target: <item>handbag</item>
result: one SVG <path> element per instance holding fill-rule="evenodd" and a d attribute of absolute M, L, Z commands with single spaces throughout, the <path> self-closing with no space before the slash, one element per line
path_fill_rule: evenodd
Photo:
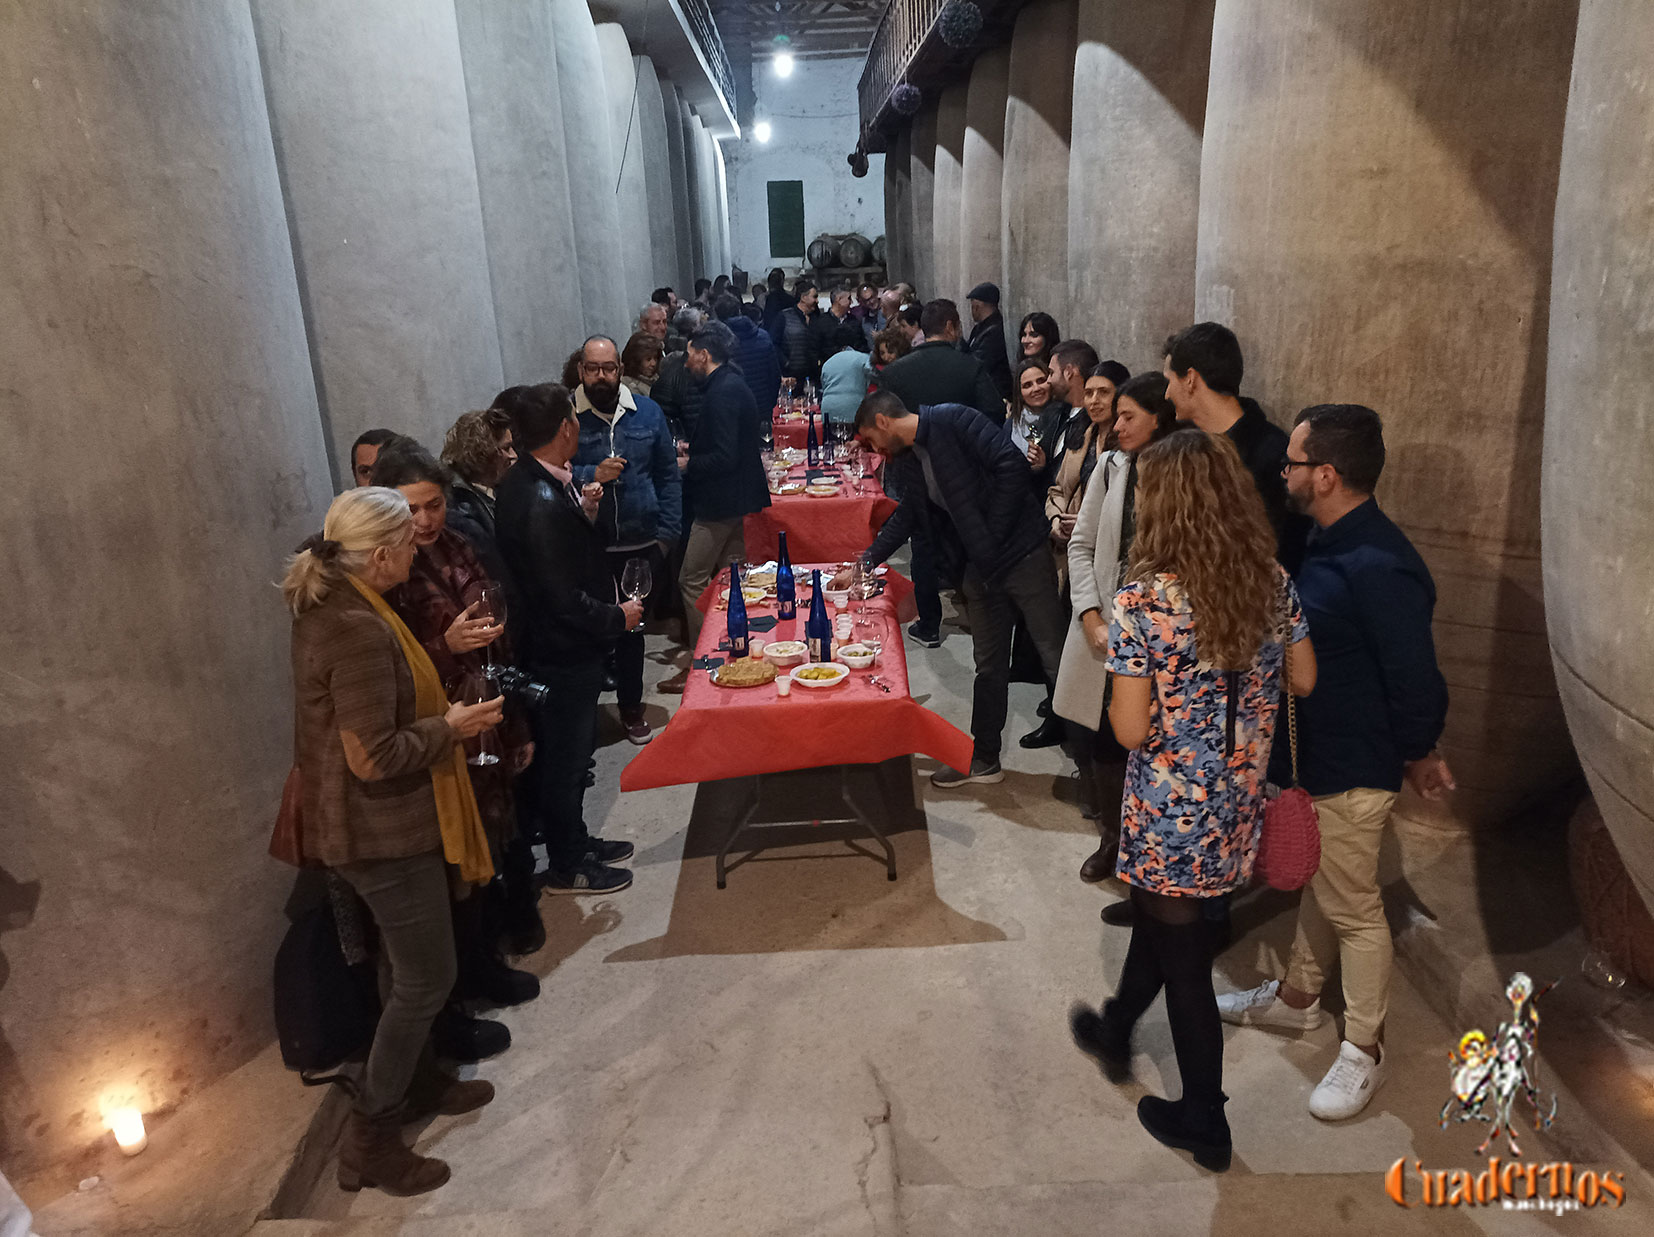
<path fill-rule="evenodd" d="M 1307 884 L 1318 869 L 1321 852 L 1318 812 L 1311 796 L 1298 783 L 1298 751 L 1295 698 L 1292 693 L 1291 658 L 1283 623 L 1283 670 L 1286 686 L 1286 705 L 1293 785 L 1280 791 L 1276 797 L 1266 801 L 1254 873 L 1270 887 L 1285 891 L 1297 890 Z"/>
<path fill-rule="evenodd" d="M 306 857 L 303 846 L 302 779 L 299 765 L 295 763 L 290 769 L 284 784 L 280 805 L 268 848 L 270 856 L 299 868 L 315 868 L 323 865 Z"/>

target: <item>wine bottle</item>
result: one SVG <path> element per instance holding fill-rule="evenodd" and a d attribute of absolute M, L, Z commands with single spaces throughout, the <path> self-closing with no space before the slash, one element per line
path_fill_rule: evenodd
<path fill-rule="evenodd" d="M 728 603 L 728 615 L 729 659 L 733 660 L 747 657 L 750 651 L 748 619 L 737 560 L 732 560 L 730 567 L 730 593 Z"/>
<path fill-rule="evenodd" d="M 831 661 L 832 625 L 828 615 L 820 570 L 812 568 L 812 595 L 805 631 L 808 660 L 813 663 L 823 663 Z"/>
<path fill-rule="evenodd" d="M 796 582 L 787 547 L 787 532 L 781 529 L 778 533 L 779 544 L 776 577 L 776 585 L 778 618 L 783 621 L 793 621 L 796 617 Z"/>
<path fill-rule="evenodd" d="M 832 445 L 835 441 L 833 429 L 830 418 L 827 414 L 823 413 L 822 418 L 821 443 L 823 458 L 830 461 L 832 457 Z"/>
<path fill-rule="evenodd" d="M 820 466 L 820 446 L 813 412 L 807 412 L 808 423 L 806 453 L 807 457 L 806 462 L 808 469 L 814 469 Z"/>

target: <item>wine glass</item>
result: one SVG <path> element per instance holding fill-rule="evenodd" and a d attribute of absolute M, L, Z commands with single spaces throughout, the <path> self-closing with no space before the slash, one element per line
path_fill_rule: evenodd
<path fill-rule="evenodd" d="M 476 617 L 491 618 L 495 625 L 504 625 L 507 614 L 507 605 L 503 585 L 491 583 L 482 587 L 480 594 L 480 608 Z M 493 669 L 493 642 L 484 647 L 486 668 Z"/>
<path fill-rule="evenodd" d="M 847 449 L 847 471 L 852 479 L 854 492 L 859 495 L 863 493 L 863 485 L 866 473 L 865 462 L 861 452 L 850 445 Z"/>
<path fill-rule="evenodd" d="M 648 560 L 639 556 L 628 559 L 623 569 L 621 584 L 622 591 L 631 601 L 642 601 L 652 590 L 652 574 Z"/>
<path fill-rule="evenodd" d="M 461 703 L 472 705 L 492 701 L 501 694 L 490 666 L 481 671 L 467 674 L 462 682 L 460 690 Z M 491 727 L 474 736 L 475 750 L 467 750 L 467 764 L 482 767 L 497 765 L 500 761 L 500 743 Z"/>
<path fill-rule="evenodd" d="M 880 665 L 880 655 L 882 648 L 882 634 L 877 623 L 873 623 L 868 633 L 860 637 L 860 643 L 869 650 L 872 655 L 874 665 Z"/>

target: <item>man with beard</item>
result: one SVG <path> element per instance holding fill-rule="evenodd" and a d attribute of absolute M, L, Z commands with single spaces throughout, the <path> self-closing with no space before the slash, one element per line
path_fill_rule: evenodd
<path fill-rule="evenodd" d="M 618 355 L 613 339 L 595 335 L 584 342 L 579 363 L 581 385 L 572 393 L 580 428 L 579 445 L 572 463 L 575 482 L 581 486 L 594 481 L 603 484 L 603 496 L 595 518 L 607 539 L 606 554 L 617 586 L 628 561 L 639 557 L 649 564 L 652 581 L 667 582 L 667 552 L 676 542 L 682 526 L 681 485 L 674 440 L 660 406 L 646 396 L 636 395 L 619 381 Z M 652 738 L 642 705 L 644 648 L 643 632 L 636 628 L 617 638 L 613 652 L 617 702 L 628 741 L 641 746 Z"/>
<path fill-rule="evenodd" d="M 1101 361 L 1090 343 L 1077 338 L 1060 341 L 1051 351 L 1048 374 L 1052 400 L 1041 420 L 1038 442 L 1030 445 L 1027 459 L 1033 469 L 1036 487 L 1043 491 L 1054 482 L 1067 446 L 1070 427 L 1085 423 L 1085 383 Z"/>
<path fill-rule="evenodd" d="M 1360 1112 L 1383 1082 L 1388 1060 L 1381 1048 L 1393 951 L 1377 874 L 1382 837 L 1403 781 L 1425 799 L 1441 799 L 1455 787 L 1451 771 L 1435 748 L 1444 727 L 1449 694 L 1436 660 L 1431 626 L 1436 593 L 1429 569 L 1403 532 L 1381 511 L 1373 495 L 1386 457 L 1380 417 L 1361 405 L 1316 405 L 1300 412 L 1281 464 L 1288 504 L 1315 524 L 1295 582 L 1314 642 L 1318 669 L 1314 691 L 1300 701 L 1298 781 L 1316 799 L 1322 860 L 1300 901 L 1295 938 L 1282 979 L 1217 998 L 1224 1021 L 1300 1033 L 1325 1023 L 1320 998 L 1327 972 L 1338 963 L 1346 1020 L 1338 1057 L 1309 1097 L 1309 1111 L 1322 1120 L 1343 1120 Z"/>
<path fill-rule="evenodd" d="M 993 282 L 983 282 L 972 288 L 967 297 L 973 327 L 963 349 L 980 361 L 1003 400 L 1009 401 L 1012 396 L 1012 378 L 1007 351 L 1004 320 L 1000 310 L 1000 291 Z"/>

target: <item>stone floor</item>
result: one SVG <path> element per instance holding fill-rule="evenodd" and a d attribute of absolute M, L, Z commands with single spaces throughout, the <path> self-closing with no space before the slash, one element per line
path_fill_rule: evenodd
<path fill-rule="evenodd" d="M 1095 836 L 1075 809 L 1060 753 L 1021 751 L 1014 739 L 1034 724 L 1035 688 L 1014 686 L 1004 784 L 942 793 L 923 780 L 931 761 L 895 762 L 871 774 L 888 804 L 901 878 L 890 884 L 871 853 L 805 828 L 732 870 L 726 891 L 714 889 L 711 853 L 748 786 L 731 783 L 617 795 L 618 770 L 633 752 L 610 725 L 588 811 L 594 828 L 637 844 L 636 885 L 612 898 L 544 898 L 549 945 L 525 963 L 545 984 L 539 1001 L 498 1014 L 513 1029 L 514 1048 L 476 1070 L 500 1089 L 488 1109 L 425 1127 L 417 1145 L 450 1161 L 454 1179 L 439 1192 L 411 1199 L 338 1191 L 329 1162 L 313 1190 L 252 1230 L 261 1237 L 706 1234 L 948 1237 L 1096 1233 L 1120 1225 L 1137 1233 L 1422 1232 L 1654 1232 L 1654 1184 L 1611 1138 L 1568 1139 L 1577 1106 L 1566 1093 L 1554 1137 L 1525 1136 L 1523 1150 L 1540 1162 L 1592 1151 L 1589 1167 L 1625 1172 L 1630 1200 L 1623 1209 L 1550 1216 L 1482 1208 L 1400 1209 L 1384 1195 L 1383 1173 L 1399 1157 L 1433 1169 L 1480 1168 L 1473 1128 L 1437 1129 L 1456 1029 L 1398 973 L 1389 1024 L 1391 1078 L 1364 1115 L 1336 1127 L 1315 1122 L 1303 1105 L 1337 1048 L 1331 1026 L 1300 1040 L 1251 1029 L 1228 1031 L 1225 1060 L 1236 1155 L 1233 1171 L 1216 1178 L 1148 1138 L 1134 1118 L 1137 1097 L 1178 1090 L 1167 1023 L 1158 1003 L 1139 1030 L 1136 1084 L 1116 1089 L 1070 1044 L 1064 1015 L 1071 1001 L 1105 997 L 1122 961 L 1128 933 L 1100 925 L 1096 913 L 1121 887 L 1083 885 L 1075 875 Z M 1237 942 L 1219 962 L 1219 986 L 1247 986 L 1274 969 L 1290 936 L 1292 898 L 1264 894 L 1236 905 Z M 970 641 L 956 630 L 939 651 L 910 650 L 914 691 L 961 726 L 969 719 Z M 832 815 L 833 779 L 818 774 L 771 784 L 765 792 L 797 817 Z M 57 1223 L 49 1209 L 37 1218 L 39 1233 L 139 1231 L 138 1226 Z M 670 673 L 664 641 L 651 639 L 650 680 Z M 245 1232 L 204 1222 L 152 1232 Z"/>

